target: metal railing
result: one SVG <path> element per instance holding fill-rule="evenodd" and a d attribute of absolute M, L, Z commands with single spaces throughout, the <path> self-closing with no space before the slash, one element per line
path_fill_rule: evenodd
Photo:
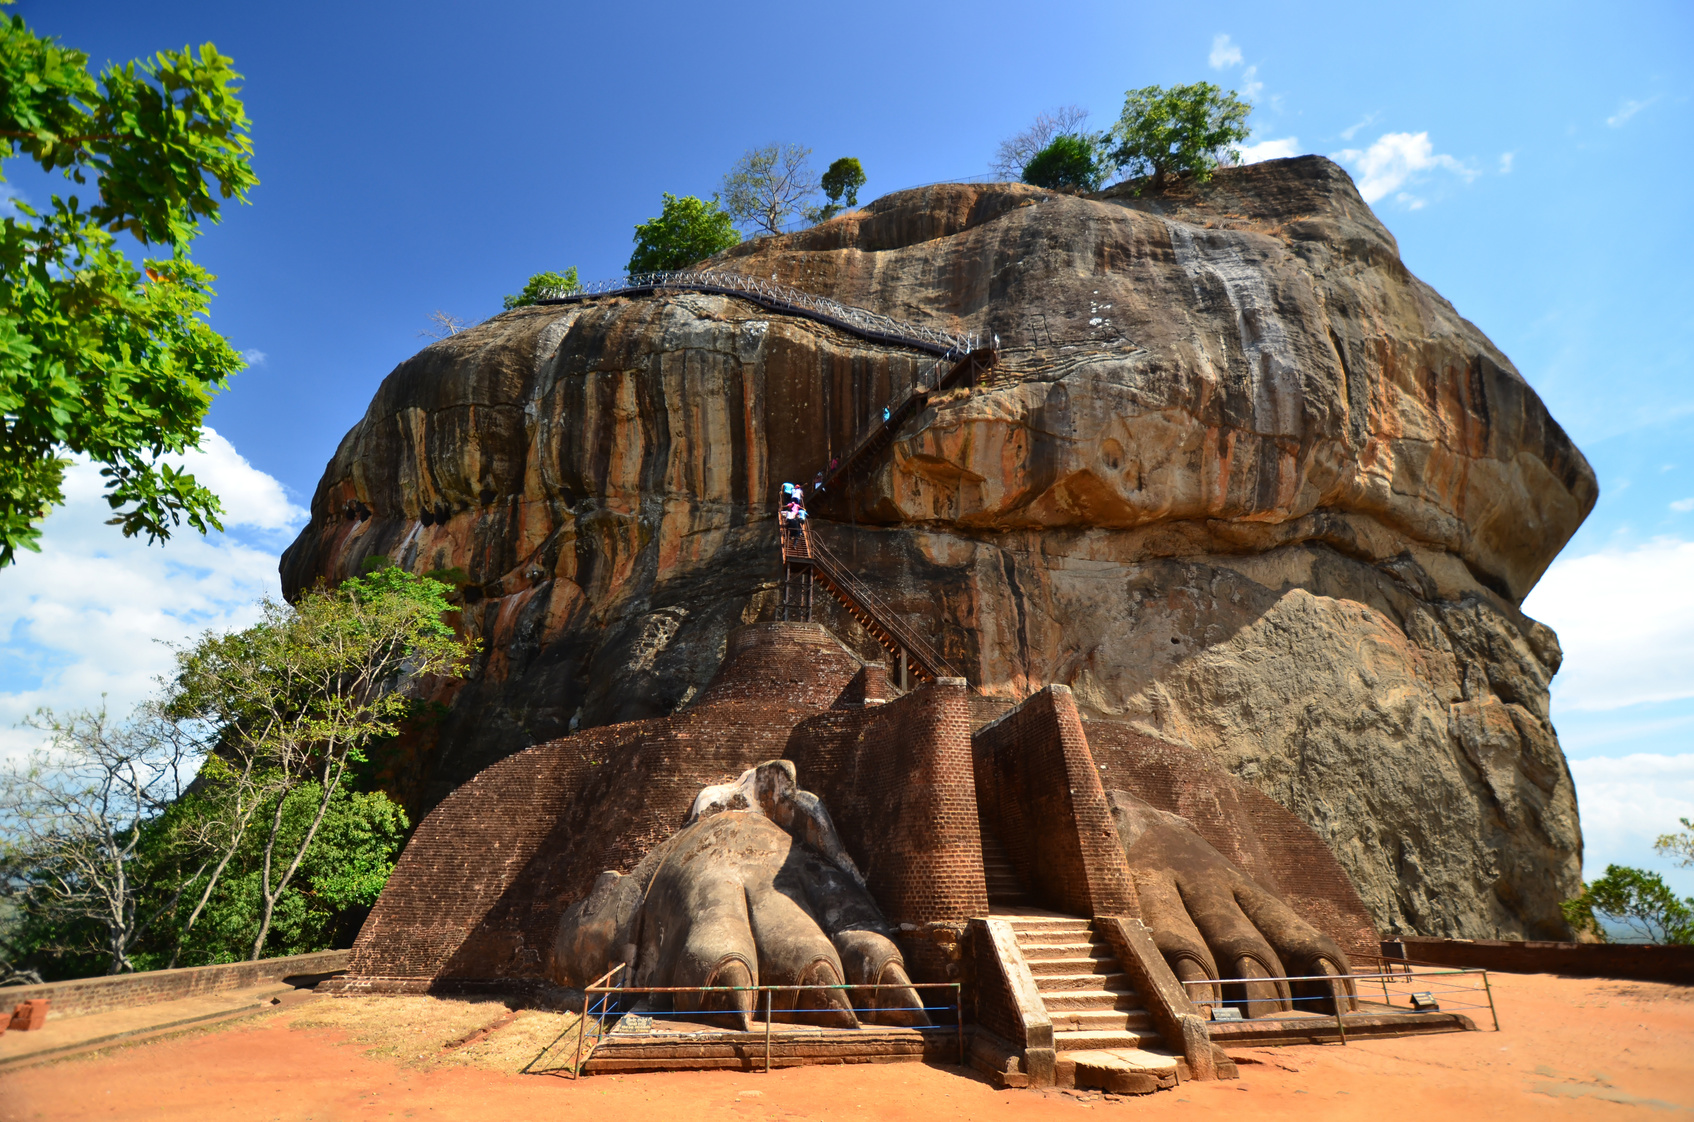
<path fill-rule="evenodd" d="M 802 315 L 846 330 L 872 340 L 906 346 L 943 356 L 962 356 L 977 348 L 977 337 L 970 334 L 956 335 L 925 326 L 906 323 L 885 315 L 849 305 L 781 283 L 744 274 L 720 270 L 679 270 L 635 273 L 567 288 L 544 289 L 535 303 L 547 305 L 566 303 L 606 296 L 649 293 L 661 290 L 685 290 L 744 297 L 776 311 Z"/>
<path fill-rule="evenodd" d="M 848 1006 L 854 1015 L 894 1012 L 952 1012 L 960 1065 L 966 1063 L 961 983 L 925 983 L 715 986 L 697 987 L 648 987 L 611 985 L 611 981 L 624 967 L 621 963 L 584 990 L 583 1012 L 579 1020 L 575 1058 L 569 1069 L 573 1078 L 579 1078 L 594 1052 L 617 1028 L 607 1031 L 606 1019 L 632 1016 L 628 1009 L 620 1008 L 624 999 L 639 995 L 668 994 L 746 993 L 763 994 L 764 1072 L 771 1071 L 774 1014 L 812 1014 L 841 1009 L 773 1008 L 773 995 L 815 991 L 879 992 L 887 989 L 946 990 L 953 996 L 950 1004 L 909 1006 Z M 644 1040 L 709 1041 L 749 1035 L 739 1030 L 704 1028 L 687 1030 L 655 1029 L 640 1034 Z M 720 1017 L 737 1011 L 720 1008 L 676 1009 L 673 997 L 671 1009 L 653 1012 L 663 1020 L 682 1019 L 691 1015 Z M 583 1054 L 590 1019 L 594 1020 L 593 1042 Z M 950 1026 L 930 1026 L 932 1032 Z M 861 1026 L 873 1031 L 882 1025 Z M 816 1033 L 808 1032 L 803 1039 L 810 1039 Z"/>
<path fill-rule="evenodd" d="M 1221 979 L 1185 979 L 1183 983 L 1196 1004 L 1217 1007 L 1289 1002 L 1297 1009 L 1251 1016 L 1249 1023 L 1272 1021 L 1307 1021 L 1316 1016 L 1332 1016 L 1342 1043 L 1347 1043 L 1344 1005 L 1348 1002 L 1342 983 L 1353 982 L 1352 1000 L 1361 1004 L 1368 1002 L 1373 1008 L 1353 1011 L 1350 1015 L 1376 1018 L 1437 1013 L 1450 1014 L 1487 1009 L 1492 1017 L 1494 1031 L 1500 1030 L 1487 970 L 1473 969 L 1422 969 L 1392 966 L 1381 972 L 1350 974 Z M 1223 989 L 1281 983 L 1291 996 L 1275 998 L 1227 995 Z M 1295 994 L 1293 983 L 1316 983 L 1330 986 L 1332 993 Z M 1333 1012 L 1317 1013 L 1298 1009 L 1300 1003 L 1333 1003 Z M 1212 986 L 1221 998 L 1195 995 L 1193 987 Z M 1366 994 L 1368 982 L 1380 986 L 1382 997 L 1377 1003 L 1374 993 Z"/>
<path fill-rule="evenodd" d="M 891 639 L 906 651 L 909 659 L 915 659 L 930 678 L 959 676 L 930 645 L 905 626 L 893 609 L 883 601 L 816 537 L 807 530 L 806 535 L 812 562 L 824 576 L 828 584 L 842 595 L 859 602 L 860 608 L 872 617 Z"/>

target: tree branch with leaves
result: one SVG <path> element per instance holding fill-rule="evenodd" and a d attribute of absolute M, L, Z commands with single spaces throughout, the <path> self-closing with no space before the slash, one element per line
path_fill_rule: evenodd
<path fill-rule="evenodd" d="M 274 772 L 284 794 L 313 783 L 318 793 L 305 830 L 285 843 L 285 798 L 270 799 L 267 821 L 261 822 L 260 915 L 250 957 L 261 956 L 277 905 L 305 858 L 350 766 L 365 761 L 368 746 L 396 736 L 418 703 L 418 686 L 429 678 L 461 674 L 474 647 L 444 623 L 449 586 L 390 565 L 337 587 L 312 589 L 293 605 L 264 602 L 259 623 L 236 633 L 206 635 L 193 649 L 179 653 L 176 692 L 168 704 L 172 713 L 220 730 L 218 755 L 241 766 Z"/>
<path fill-rule="evenodd" d="M 218 222 L 223 199 L 244 202 L 255 184 L 249 128 L 231 61 L 208 43 L 197 50 L 168 51 L 89 74 L 87 55 L 35 34 L 16 15 L 0 19 L 0 161 L 21 155 L 78 186 L 91 185 L 91 200 L 54 194 L 44 208 L 14 199 L 15 214 L 0 219 L 0 568 L 13 562 L 18 549 L 37 550 L 41 524 L 54 506 L 62 505 L 64 472 L 76 455 L 100 465 L 113 523 L 126 535 L 162 541 L 184 523 L 201 533 L 220 526 L 217 496 L 165 458 L 198 447 L 209 401 L 245 364 L 230 343 L 207 324 L 213 277 L 188 257 L 202 221 Z M 116 240 L 125 234 L 163 252 L 135 267 Z"/>

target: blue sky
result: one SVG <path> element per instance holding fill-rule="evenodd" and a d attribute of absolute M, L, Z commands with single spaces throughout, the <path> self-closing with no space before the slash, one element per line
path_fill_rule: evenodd
<path fill-rule="evenodd" d="M 149 550 L 116 541 L 100 525 L 91 490 L 49 524 L 47 553 L 0 577 L 0 725 L 38 705 L 133 701 L 167 654 L 156 641 L 250 619 L 250 599 L 275 585 L 274 554 L 290 539 L 323 466 L 384 375 L 417 348 L 432 309 L 478 320 L 535 271 L 575 266 L 589 279 L 620 272 L 635 224 L 658 212 L 660 192 L 708 194 L 744 148 L 778 139 L 812 146 L 818 162 L 855 154 L 871 177 L 861 200 L 912 184 L 983 174 L 998 142 L 1050 107 L 1077 103 L 1108 125 L 1130 87 L 1210 79 L 1250 94 L 1257 151 L 1330 153 L 1352 169 L 1412 267 L 1508 353 L 1595 465 L 1603 490 L 1598 508 L 1526 607 L 1561 631 L 1568 662 L 1554 688 L 1555 720 L 1577 776 L 1592 874 L 1612 860 L 1657 867 L 1694 893 L 1694 871 L 1674 872 L 1649 850 L 1652 835 L 1694 811 L 1694 407 L 1691 271 L 1694 9 L 1685 3 L 1332 5 L 934 4 L 242 4 L 61 2 L 12 9 L 101 62 L 212 39 L 244 72 L 262 185 L 197 244 L 196 256 L 220 276 L 213 324 L 255 359 L 211 411 L 217 438 L 196 466 L 224 489 L 240 522 L 220 537 Z M 34 198 L 55 188 L 38 177 L 13 173 L 13 187 Z M 0 743 L 16 750 L 25 735 L 0 728 Z"/>

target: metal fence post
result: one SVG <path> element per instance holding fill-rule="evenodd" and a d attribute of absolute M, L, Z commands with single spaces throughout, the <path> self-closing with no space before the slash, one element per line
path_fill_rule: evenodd
<path fill-rule="evenodd" d="M 589 994 L 585 990 L 582 1013 L 579 1019 L 578 1036 L 572 1067 L 572 1079 L 579 1078 L 580 1074 L 581 1053 L 584 1033 L 590 998 Z"/>
<path fill-rule="evenodd" d="M 1498 1020 L 1497 1011 L 1492 994 L 1491 985 L 1488 977 L 1488 973 L 1485 969 L 1482 973 L 1485 989 L 1487 993 L 1491 1015 L 1493 1019 L 1494 1027 L 1494 1031 L 1500 1031 Z"/>
<path fill-rule="evenodd" d="M 765 1073 L 769 1073 L 771 1069 L 771 1039 L 772 1017 L 772 990 L 766 987 L 765 992 L 766 1003 L 765 1016 L 766 1021 L 765 1044 Z"/>
<path fill-rule="evenodd" d="M 957 1037 L 960 1066 L 965 1066 L 966 1058 L 963 1031 L 963 1018 L 962 995 L 960 983 L 954 983 Z"/>

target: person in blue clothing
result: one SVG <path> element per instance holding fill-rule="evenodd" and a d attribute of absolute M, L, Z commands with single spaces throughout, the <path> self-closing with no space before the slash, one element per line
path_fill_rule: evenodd
<path fill-rule="evenodd" d="M 885 425 L 889 423 L 891 415 L 890 410 L 886 405 L 882 411 L 882 420 Z"/>

